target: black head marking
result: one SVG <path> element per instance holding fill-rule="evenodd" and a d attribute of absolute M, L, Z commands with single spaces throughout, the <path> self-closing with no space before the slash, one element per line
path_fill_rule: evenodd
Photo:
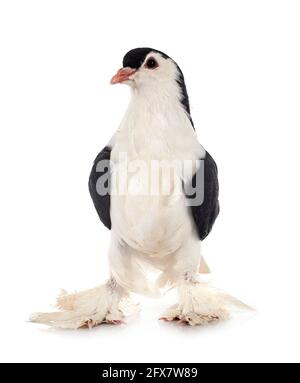
<path fill-rule="evenodd" d="M 144 61 L 147 55 L 151 52 L 158 53 L 162 55 L 162 57 L 167 58 L 165 59 L 170 58 L 165 54 L 155 49 L 149 48 L 135 48 L 126 53 L 126 54 L 123 59 L 123 67 L 130 67 L 136 69 L 138 69 Z"/>
<path fill-rule="evenodd" d="M 190 110 L 189 99 L 185 83 L 183 74 L 181 70 L 177 64 L 176 63 L 179 73 L 179 78 L 178 76 L 177 83 L 179 84 L 181 91 L 182 99 L 181 97 L 181 102 L 185 109 L 189 117 L 191 123 L 194 129 L 194 124 L 192 119 L 191 117 Z"/>
<path fill-rule="evenodd" d="M 133 49 L 126 53 L 123 59 L 123 67 L 130 67 L 136 69 L 140 68 L 146 57 L 150 52 L 159 53 L 162 57 L 166 59 L 170 59 L 170 57 L 164 53 L 158 50 L 150 48 L 144 47 L 146 48 L 137 48 Z M 192 125 L 194 128 L 194 125 L 191 117 L 190 112 L 189 100 L 185 83 L 183 74 L 180 68 L 173 59 L 172 60 L 177 67 L 179 75 L 177 81 L 178 85 L 180 86 L 182 98 L 181 97 L 181 102 L 188 115 Z"/>

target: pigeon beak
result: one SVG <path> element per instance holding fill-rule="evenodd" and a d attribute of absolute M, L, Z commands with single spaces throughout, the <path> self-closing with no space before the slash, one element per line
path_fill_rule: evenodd
<path fill-rule="evenodd" d="M 113 76 L 110 82 L 112 84 L 122 83 L 123 82 L 130 79 L 130 75 L 131 77 L 136 71 L 137 70 L 129 67 L 125 67 L 120 69 L 119 69 L 117 73 Z"/>

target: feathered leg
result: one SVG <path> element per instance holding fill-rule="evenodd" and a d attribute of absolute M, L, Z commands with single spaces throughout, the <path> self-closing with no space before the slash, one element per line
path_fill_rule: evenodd
<path fill-rule="evenodd" d="M 30 318 L 32 322 L 42 323 L 55 327 L 74 329 L 87 326 L 92 327 L 104 323 L 108 323 L 117 324 L 122 323 L 126 314 L 130 315 L 136 313 L 137 309 L 136 305 L 129 305 L 129 293 L 134 291 L 142 293 L 147 292 L 143 282 L 144 278 L 144 274 L 137 265 L 133 262 L 132 255 L 132 250 L 126 245 L 120 242 L 117 236 L 112 234 L 109 255 L 111 277 L 108 282 L 95 288 L 79 292 L 68 294 L 65 291 L 57 298 L 56 305 L 61 311 L 46 313 L 36 313 Z"/>
<path fill-rule="evenodd" d="M 235 308 L 249 309 L 251 308 L 237 299 L 225 293 L 210 286 L 207 282 L 203 282 L 197 273 L 199 269 L 200 255 L 200 242 L 192 239 L 190 239 L 183 248 L 180 249 L 175 256 L 175 262 L 168 279 L 175 280 L 178 292 L 178 303 L 169 308 L 160 319 L 167 321 L 177 321 L 191 325 L 203 325 L 214 321 L 225 320 L 230 317 L 230 309 Z"/>
<path fill-rule="evenodd" d="M 46 313 L 36 313 L 32 315 L 31 320 L 33 322 L 46 324 L 50 326 L 55 327 L 74 329 L 87 326 L 91 328 L 102 323 L 107 323 L 118 324 L 123 322 L 124 316 L 121 306 L 121 301 L 127 298 L 128 294 L 124 289 L 117 284 L 113 277 L 105 284 L 85 291 L 68 294 L 64 291 L 57 299 L 56 305 L 62 311 Z"/>

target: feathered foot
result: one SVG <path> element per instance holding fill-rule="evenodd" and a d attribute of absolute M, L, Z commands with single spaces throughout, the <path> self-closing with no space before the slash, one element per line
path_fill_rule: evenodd
<path fill-rule="evenodd" d="M 92 328 L 102 323 L 119 324 L 124 323 L 125 316 L 120 302 L 128 295 L 116 284 L 114 280 L 110 280 L 107 284 L 91 289 L 80 292 L 68 294 L 64 290 L 57 299 L 56 306 L 62 311 L 46 313 L 36 313 L 31 316 L 30 321 L 37 323 L 42 323 L 54 327 L 73 329 L 84 327 Z"/>
<path fill-rule="evenodd" d="M 225 320 L 230 317 L 230 308 L 251 309 L 250 307 L 237 299 L 208 285 L 209 284 L 192 281 L 188 282 L 184 283 L 179 287 L 179 303 L 171 307 L 164 313 L 160 319 L 168 322 L 173 321 L 194 326 L 197 325 L 204 325 L 213 322 Z"/>

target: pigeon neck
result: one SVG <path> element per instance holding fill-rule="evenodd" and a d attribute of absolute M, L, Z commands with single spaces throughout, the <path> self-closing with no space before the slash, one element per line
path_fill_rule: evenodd
<path fill-rule="evenodd" d="M 140 90 L 133 90 L 132 97 L 127 111 L 120 126 L 119 135 L 119 139 L 124 140 L 125 146 L 131 153 L 147 155 L 151 155 L 157 158 L 161 155 L 166 155 L 167 152 L 177 153 L 177 149 L 181 149 L 186 156 L 187 148 L 197 143 L 196 136 L 187 113 L 180 100 L 179 91 L 175 89 L 178 93 L 174 92 L 166 92 L 166 86 L 162 91 L 161 89 L 156 92 L 150 92 L 146 89 Z"/>
<path fill-rule="evenodd" d="M 171 125 L 178 120 L 179 115 L 190 118 L 189 111 L 182 102 L 182 97 L 181 90 L 177 83 L 175 84 L 160 84 L 142 88 L 133 88 L 129 108 L 129 112 L 139 120 L 139 122 L 147 122 L 157 120 L 157 123 L 167 122 Z M 140 121 L 140 119 L 144 119 L 144 121 Z"/>

